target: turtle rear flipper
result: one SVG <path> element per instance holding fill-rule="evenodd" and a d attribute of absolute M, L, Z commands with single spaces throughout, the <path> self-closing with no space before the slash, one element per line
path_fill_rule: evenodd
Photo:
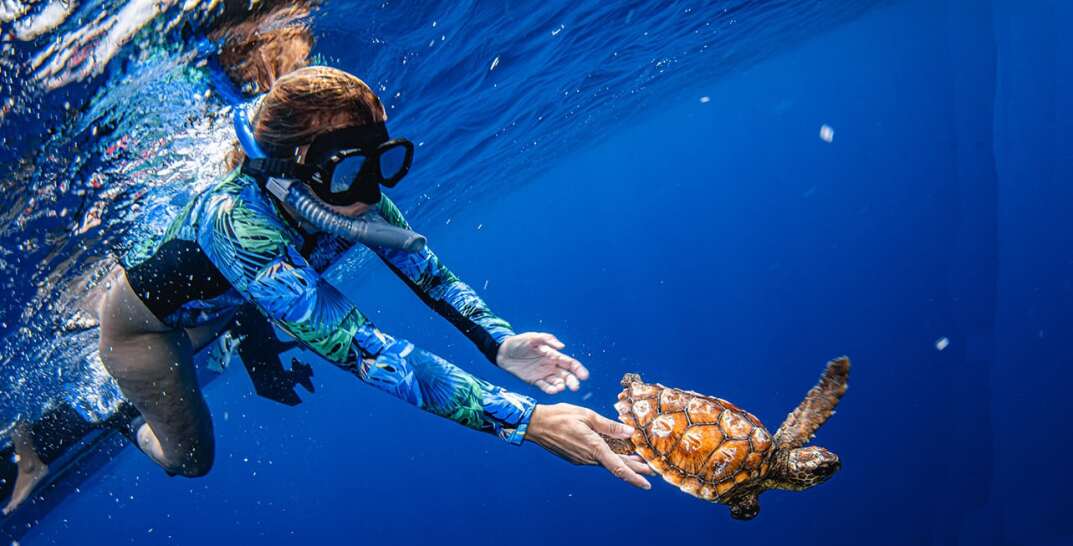
<path fill-rule="evenodd" d="M 811 440 L 816 430 L 821 427 L 834 412 L 836 406 L 848 387 L 848 375 L 850 367 L 850 359 L 844 356 L 828 362 L 818 384 L 809 391 L 803 401 L 791 412 L 775 434 L 775 442 L 779 449 L 791 449 L 803 446 Z"/>

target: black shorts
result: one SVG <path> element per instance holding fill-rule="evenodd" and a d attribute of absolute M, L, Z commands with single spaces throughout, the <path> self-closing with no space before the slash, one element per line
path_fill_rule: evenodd
<path fill-rule="evenodd" d="M 207 300 L 221 295 L 233 287 L 208 258 L 197 243 L 179 239 L 173 239 L 164 243 L 151 257 L 136 265 L 125 269 L 128 282 L 138 296 L 158 319 L 166 323 L 166 318 L 187 303 L 197 300 Z"/>

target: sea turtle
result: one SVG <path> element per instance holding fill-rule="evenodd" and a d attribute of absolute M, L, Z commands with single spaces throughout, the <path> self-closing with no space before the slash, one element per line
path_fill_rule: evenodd
<path fill-rule="evenodd" d="M 839 456 L 821 447 L 804 445 L 812 439 L 815 431 L 832 415 L 839 399 L 846 392 L 850 362 L 846 356 L 829 361 L 817 385 L 810 390 L 799 406 L 790 413 L 773 437 L 756 417 L 727 401 L 693 392 L 644 383 L 638 374 L 627 373 L 620 384 L 624 387 L 615 405 L 621 421 L 636 428 L 629 440 L 607 439 L 613 450 L 620 454 L 636 453 L 669 483 L 698 498 L 727 505 L 735 519 L 751 519 L 759 513 L 758 495 L 769 489 L 800 491 L 826 481 L 840 468 Z"/>

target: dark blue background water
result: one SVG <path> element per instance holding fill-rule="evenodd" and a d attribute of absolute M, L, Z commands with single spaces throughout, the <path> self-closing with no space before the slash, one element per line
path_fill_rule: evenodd
<path fill-rule="evenodd" d="M 593 372 L 581 392 L 555 398 L 610 413 L 621 373 L 636 370 L 651 380 L 723 396 L 752 411 L 773 429 L 814 382 L 825 360 L 844 353 L 853 357 L 852 389 L 815 441 L 839 453 L 845 466 L 828 484 L 803 493 L 767 493 L 756 521 L 733 522 L 724 508 L 699 502 L 660 482 L 649 492 L 630 489 L 599 469 L 569 466 L 530 444 L 517 449 L 401 405 L 326 365 L 316 368 L 317 393 L 293 410 L 253 397 L 246 376 L 229 372 L 206 391 L 218 434 L 217 467 L 200 480 L 168 479 L 142 456 L 129 449 L 26 536 L 23 543 L 191 543 L 575 544 L 771 544 L 1070 544 L 1073 527 L 1066 513 L 1070 365 L 1073 361 L 1073 231 L 1069 226 L 1073 188 L 1073 47 L 1061 24 L 1073 15 L 1068 2 L 895 2 L 715 78 L 680 78 L 678 86 L 589 141 L 572 142 L 534 160 L 522 179 L 509 171 L 483 170 L 496 181 L 473 181 L 487 195 L 419 223 L 445 261 L 519 329 L 553 331 Z M 377 265 L 346 290 L 379 324 L 502 385 L 538 396 L 484 362 L 476 350 Z M 831 144 L 817 137 L 823 123 L 836 130 Z M 945 336 L 951 344 L 940 352 L 934 343 Z"/>

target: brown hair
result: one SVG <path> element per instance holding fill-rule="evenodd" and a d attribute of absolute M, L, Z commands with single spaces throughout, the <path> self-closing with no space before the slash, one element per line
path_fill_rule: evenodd
<path fill-rule="evenodd" d="M 311 2 L 267 3 L 260 5 L 261 11 L 234 13 L 221 23 L 221 27 L 212 33 L 211 39 L 224 41 L 219 53 L 219 60 L 225 71 L 235 84 L 254 94 L 265 93 L 274 81 L 284 74 L 306 65 L 313 45 L 313 36 L 305 21 L 312 8 Z"/>
<path fill-rule="evenodd" d="M 253 124 L 254 133 L 257 140 L 271 155 L 280 150 L 288 151 L 298 146 L 311 142 L 315 136 L 339 128 L 384 121 L 386 117 L 383 106 L 374 92 L 362 80 L 344 71 L 329 67 L 315 66 L 300 69 L 282 77 L 275 82 L 257 110 Z"/>
<path fill-rule="evenodd" d="M 309 13 L 309 6 L 300 4 L 287 6 L 254 16 L 223 29 L 218 33 L 225 39 L 218 58 L 227 73 L 237 84 L 254 93 L 267 92 L 251 121 L 256 139 L 272 155 L 309 143 L 319 134 L 344 127 L 384 121 L 386 116 L 382 103 L 370 87 L 358 78 L 344 71 L 324 66 L 306 67 L 307 59 L 313 44 L 312 34 L 303 20 Z M 238 143 L 228 158 L 229 167 L 234 168 L 245 158 Z"/>

